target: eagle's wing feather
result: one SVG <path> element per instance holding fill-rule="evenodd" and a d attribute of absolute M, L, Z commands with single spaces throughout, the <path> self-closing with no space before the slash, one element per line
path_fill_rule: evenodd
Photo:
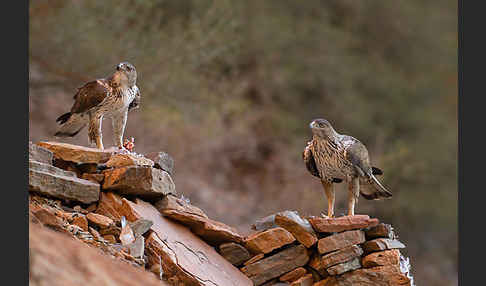
<path fill-rule="evenodd" d="M 137 109 L 139 107 L 140 103 L 141 96 L 140 91 L 137 86 L 134 86 L 135 89 L 136 87 L 136 94 L 134 98 L 130 104 L 128 109 L 129 111 L 133 109 Z"/>
<path fill-rule="evenodd" d="M 107 97 L 111 90 L 107 81 L 103 79 L 87 82 L 85 85 L 79 88 L 77 92 L 74 96 L 75 101 L 71 109 L 71 113 L 82 113 L 87 111 L 92 108 L 97 106 Z"/>
<path fill-rule="evenodd" d="M 375 171 L 378 174 L 383 174 L 381 170 L 375 167 L 371 167 L 369 160 L 368 152 L 365 146 L 359 141 L 353 138 L 355 140 L 349 146 L 346 150 L 346 159 L 352 163 L 355 167 L 362 177 L 369 178 L 367 181 L 362 183 L 362 188 L 360 188 L 360 193 L 367 199 L 377 199 L 388 198 L 392 196 L 392 193 L 387 190 L 376 178 L 374 175 Z"/>
<path fill-rule="evenodd" d="M 373 175 L 383 175 L 383 171 L 380 169 L 376 167 L 372 166 L 372 171 Z"/>
<path fill-rule="evenodd" d="M 307 168 L 308 171 L 314 176 L 321 178 L 320 174 L 317 167 L 313 154 L 308 144 L 305 149 L 303 153 L 303 159 Z"/>
<path fill-rule="evenodd" d="M 360 172 L 367 175 L 372 174 L 372 169 L 369 161 L 369 157 L 368 152 L 365 146 L 361 142 L 351 137 L 349 139 L 345 139 L 350 141 L 348 146 L 345 151 L 346 159 L 354 165 L 357 169 L 359 173 Z"/>

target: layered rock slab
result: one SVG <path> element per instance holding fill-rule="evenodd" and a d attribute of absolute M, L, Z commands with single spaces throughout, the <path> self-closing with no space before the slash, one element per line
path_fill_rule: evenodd
<path fill-rule="evenodd" d="M 252 285 L 250 280 L 242 273 L 230 263 L 221 256 L 210 246 L 199 238 L 189 230 L 183 226 L 174 222 L 160 214 L 156 208 L 150 204 L 137 198 L 136 203 L 127 200 L 127 202 L 137 219 L 142 218 L 152 221 L 151 232 L 148 236 L 145 244 L 146 250 L 151 254 L 149 259 L 153 263 L 161 263 L 164 273 L 169 276 L 169 280 L 175 283 L 185 283 L 182 285 L 216 285 L 241 286 Z"/>
<path fill-rule="evenodd" d="M 50 165 L 34 161 L 29 161 L 29 191 L 37 192 L 42 194 L 51 196 L 65 200 L 70 200 L 88 204 L 99 200 L 100 185 L 87 180 L 77 178 L 72 172 L 66 171 Z"/>
<path fill-rule="evenodd" d="M 170 194 L 175 194 L 175 185 L 171 177 L 167 172 L 154 168 L 143 166 L 131 166 L 127 167 L 117 168 L 104 171 L 105 176 L 102 188 L 106 190 L 114 191 L 120 194 L 129 195 L 136 195 L 146 199 L 150 199 L 161 198 L 165 195 Z"/>
<path fill-rule="evenodd" d="M 400 257 L 401 255 L 399 250 L 397 249 L 391 249 L 393 250 L 388 250 L 377 252 L 372 253 L 362 258 L 362 263 L 363 267 L 368 268 L 379 266 L 394 265 L 399 265 L 400 263 Z"/>
<path fill-rule="evenodd" d="M 393 239 L 397 238 L 393 230 L 393 227 L 389 224 L 387 224 L 381 223 L 377 225 L 366 230 L 365 233 L 367 240 L 371 240 L 375 238 L 386 238 Z"/>
<path fill-rule="evenodd" d="M 351 216 L 346 216 L 335 218 L 331 218 L 315 217 L 307 218 L 317 232 L 326 233 L 331 233 L 366 228 L 371 226 L 375 226 L 379 223 L 378 219 L 372 219 L 367 215 L 355 215 Z"/>
<path fill-rule="evenodd" d="M 238 266 L 242 264 L 249 259 L 250 259 L 250 254 L 246 248 L 245 248 L 241 245 L 236 243 L 230 242 L 231 243 L 226 243 L 219 245 L 219 253 L 227 260 L 232 264 L 236 266 Z"/>
<path fill-rule="evenodd" d="M 307 273 L 306 269 L 302 267 L 299 267 L 279 277 L 279 281 L 284 282 L 292 282 L 302 277 L 303 276 Z"/>
<path fill-rule="evenodd" d="M 335 251 L 325 255 L 321 256 L 319 260 L 320 266 L 320 268 L 326 268 L 326 269 L 337 264 L 339 264 L 350 260 L 356 258 L 360 257 L 363 253 L 363 251 L 360 246 L 356 245 L 351 245 L 353 246 L 346 247 L 342 249 Z"/>
<path fill-rule="evenodd" d="M 101 150 L 96 148 L 92 148 L 69 144 L 68 143 L 52 142 L 39 142 L 37 145 L 47 149 L 53 153 L 55 158 L 76 163 L 103 163 L 107 162 L 110 158 L 114 150 Z"/>
<path fill-rule="evenodd" d="M 254 263 L 241 268 L 241 271 L 251 279 L 256 286 L 261 285 L 266 282 L 290 271 L 298 267 L 304 266 L 309 261 L 309 256 L 306 248 L 302 245 L 298 245 L 296 246 L 292 246 L 277 253 Z"/>
<path fill-rule="evenodd" d="M 386 286 L 412 286 L 411 279 L 401 272 L 398 266 L 379 266 L 381 267 L 365 268 L 359 269 L 349 272 L 344 273 L 338 276 L 331 276 L 314 284 L 313 286 L 338 286 L 361 285 Z"/>
<path fill-rule="evenodd" d="M 131 266 L 126 263 L 110 258 L 97 250 L 62 234 L 51 231 L 35 225 L 29 224 L 29 285 L 35 286 L 48 285 L 56 286 L 73 285 L 125 285 L 170 286 L 166 282 L 161 281 L 152 274 L 144 270 Z"/>
<path fill-rule="evenodd" d="M 318 241 L 318 250 L 320 254 L 324 254 L 332 251 L 347 247 L 352 245 L 359 244 L 365 242 L 365 235 L 363 231 L 359 230 L 354 230 L 350 231 L 339 233 L 323 238 Z"/>
<path fill-rule="evenodd" d="M 233 228 L 223 223 L 214 220 L 178 210 L 173 209 L 169 209 L 162 212 L 163 215 L 184 225 L 190 228 L 191 231 L 202 238 L 208 243 L 212 245 L 217 245 L 229 242 L 233 242 L 241 244 L 243 241 L 243 237 Z"/>
<path fill-rule="evenodd" d="M 285 229 L 291 233 L 297 240 L 308 248 L 309 248 L 317 242 L 317 237 L 311 225 L 307 220 L 300 217 L 297 212 L 293 211 L 285 211 L 275 214 L 274 220 L 275 224 Z"/>
<path fill-rule="evenodd" d="M 105 166 L 109 168 L 116 168 L 132 166 L 144 166 L 153 167 L 155 163 L 151 160 L 142 156 L 137 156 L 129 153 L 127 154 L 120 154 L 116 153 L 111 156 L 109 160 L 105 163 Z"/>
<path fill-rule="evenodd" d="M 268 230 L 251 235 L 245 239 L 245 246 L 253 253 L 262 253 L 266 254 L 285 245 L 289 244 L 295 241 L 295 238 L 288 231 L 280 227 L 269 229 Z"/>
<path fill-rule="evenodd" d="M 189 214 L 196 215 L 206 218 L 208 218 L 206 214 L 199 208 L 190 204 L 186 201 L 173 195 L 165 196 L 154 204 L 157 209 L 162 213 L 169 210 L 174 210 L 187 213 Z"/>
<path fill-rule="evenodd" d="M 47 164 L 52 165 L 53 157 L 53 153 L 47 149 L 39 146 L 30 142 L 29 143 L 29 160 L 31 160 Z"/>
<path fill-rule="evenodd" d="M 363 245 L 363 248 L 366 253 L 391 249 L 405 248 L 405 245 L 399 241 L 395 239 L 379 238 L 370 241 L 366 241 Z"/>

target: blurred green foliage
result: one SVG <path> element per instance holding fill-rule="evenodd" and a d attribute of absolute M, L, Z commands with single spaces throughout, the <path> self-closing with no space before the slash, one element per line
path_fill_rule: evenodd
<path fill-rule="evenodd" d="M 316 202 L 305 191 L 311 186 L 314 192 L 320 188 L 305 172 L 300 155 L 310 134 L 307 124 L 314 118 L 323 117 L 329 120 L 339 132 L 357 137 L 369 147 L 373 163 L 385 170 L 384 181 L 395 197 L 386 203 L 360 202 L 366 210 L 388 222 L 392 222 L 408 245 L 413 265 L 423 266 L 436 263 L 433 270 L 416 271 L 417 283 L 427 285 L 457 285 L 457 231 L 457 1 L 354 1 L 348 0 L 308 1 L 272 0 L 261 1 L 197 0 L 156 0 L 96 1 L 36 0 L 30 4 L 30 62 L 42 66 L 43 72 L 58 76 L 60 86 L 73 91 L 84 79 L 108 75 L 118 62 L 128 60 L 136 65 L 143 98 L 143 118 L 148 130 L 168 130 L 175 140 L 163 139 L 173 148 L 179 169 L 193 168 L 191 172 L 207 174 L 210 183 L 224 189 L 239 189 L 246 195 L 260 196 L 267 208 L 302 190 L 300 208 L 315 211 L 321 209 L 324 201 Z M 216 175 L 191 166 L 190 160 L 206 169 L 219 168 Z M 152 135 L 154 144 L 161 144 L 156 135 Z M 250 212 L 243 220 L 254 220 Z M 193 143 L 181 143 L 180 137 Z M 450 266 L 439 266 L 444 261 Z"/>

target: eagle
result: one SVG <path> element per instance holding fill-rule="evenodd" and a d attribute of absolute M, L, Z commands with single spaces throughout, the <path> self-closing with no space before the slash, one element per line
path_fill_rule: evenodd
<path fill-rule="evenodd" d="M 312 140 L 308 142 L 303 153 L 303 157 L 307 170 L 314 176 L 320 179 L 324 189 L 328 202 L 328 217 L 332 218 L 334 215 L 334 206 L 335 196 L 333 184 L 345 181 L 348 185 L 348 215 L 354 215 L 354 209 L 360 193 L 365 199 L 372 200 L 388 198 L 392 198 L 392 193 L 385 188 L 374 175 L 382 175 L 383 171 L 376 167 L 371 166 L 368 152 L 366 147 L 358 140 L 354 137 L 337 133 L 329 122 L 325 119 L 315 119 L 310 124 L 310 128 L 312 132 Z"/>
<path fill-rule="evenodd" d="M 53 135 L 57 137 L 72 137 L 79 133 L 88 124 L 88 135 L 90 144 L 102 150 L 104 149 L 102 138 L 102 120 L 111 116 L 114 136 L 114 145 L 123 150 L 123 136 L 127 120 L 128 111 L 139 107 L 140 101 L 140 89 L 136 86 L 137 74 L 135 67 L 131 64 L 127 62 L 122 62 L 116 66 L 114 73 L 109 77 L 88 82 L 78 89 L 74 97 L 74 103 L 70 111 L 58 117 L 56 121 L 60 125 L 58 131 Z"/>

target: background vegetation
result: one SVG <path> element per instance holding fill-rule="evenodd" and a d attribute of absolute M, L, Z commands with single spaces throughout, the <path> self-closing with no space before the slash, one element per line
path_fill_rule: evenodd
<path fill-rule="evenodd" d="M 74 92 L 84 81 L 107 76 L 120 61 L 130 61 L 137 67 L 143 106 L 130 114 L 126 137 L 135 137 L 136 151 L 140 153 L 163 150 L 169 152 L 176 160 L 175 180 L 178 191 L 213 217 L 246 231 L 254 220 L 279 210 L 294 209 L 305 215 L 318 215 L 326 210 L 326 200 L 318 180 L 307 173 L 300 155 L 310 136 L 308 122 L 317 117 L 327 118 L 339 132 L 357 137 L 368 146 L 373 164 L 385 170 L 384 183 L 394 194 L 393 199 L 379 202 L 359 201 L 357 212 L 369 214 L 395 226 L 403 242 L 407 244 L 406 256 L 410 256 L 417 285 L 457 285 L 457 1 L 356 1 L 346 0 L 308 1 L 272 0 L 261 1 L 197 0 L 158 1 L 34 0 L 30 2 L 30 107 L 30 141 L 51 140 L 56 128 L 55 118 L 70 108 Z M 345 214 L 345 186 L 339 186 L 337 209 L 338 215 Z M 79 144 L 88 144 L 85 130 L 75 138 L 64 141 Z M 111 123 L 104 123 L 105 146 L 111 143 Z"/>

